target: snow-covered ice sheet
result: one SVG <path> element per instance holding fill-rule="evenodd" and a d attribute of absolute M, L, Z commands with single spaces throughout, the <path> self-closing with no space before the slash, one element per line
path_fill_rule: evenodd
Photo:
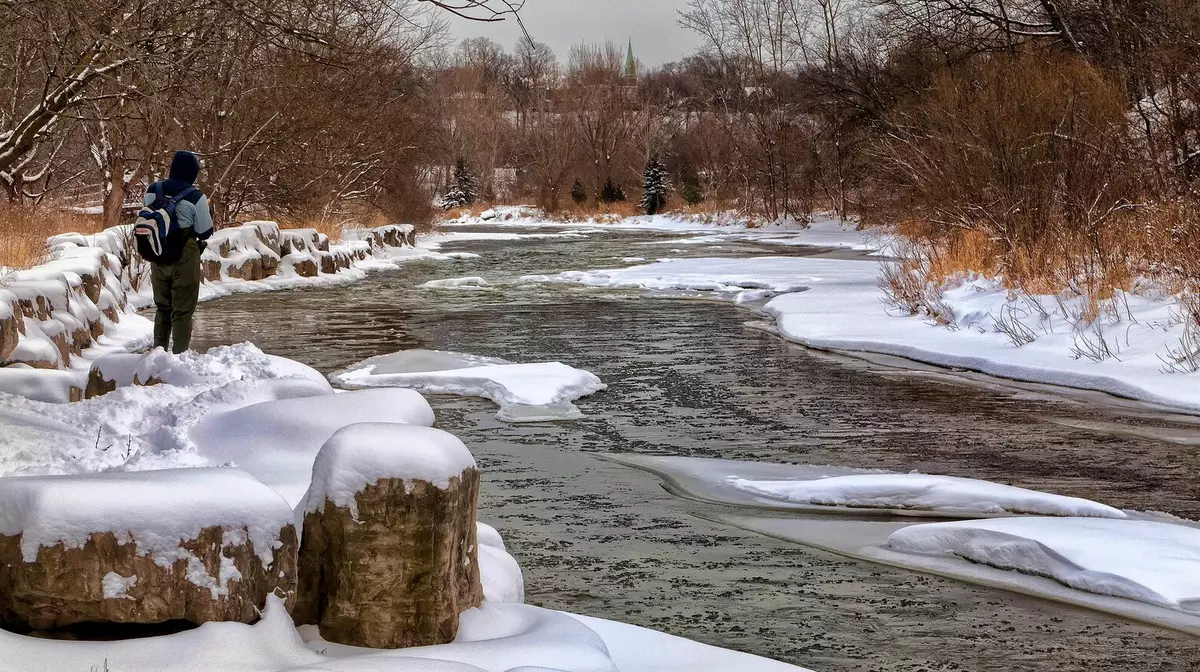
<path fill-rule="evenodd" d="M 580 418 L 582 414 L 572 402 L 581 397 L 593 394 L 606 388 L 599 378 L 588 372 L 557 362 L 519 364 L 493 358 L 481 358 L 467 354 L 420 350 L 411 350 L 369 359 L 329 376 L 334 385 L 348 389 L 403 387 L 430 394 L 449 394 L 487 398 L 500 405 L 499 418 L 511 422 L 532 422 Z"/>
<path fill-rule="evenodd" d="M 465 217 L 445 223 L 450 226 L 482 226 L 525 229 L 540 228 L 560 229 L 567 233 L 582 234 L 615 231 L 648 231 L 683 234 L 706 234 L 700 239 L 691 239 L 697 243 L 716 243 L 742 240 L 774 245 L 826 247 L 863 251 L 886 251 L 890 243 L 889 237 L 876 231 L 858 229 L 857 225 L 828 216 L 819 216 L 807 224 L 788 220 L 763 225 L 732 212 L 709 216 L 702 216 L 673 213 L 622 218 L 602 217 L 576 221 L 553 220 L 536 208 L 525 206 L 506 206 L 487 211 L 476 217 Z M 478 233 L 479 240 L 506 234 Z M 489 238 L 496 241 L 505 238 Z"/>
<path fill-rule="evenodd" d="M 730 476 L 727 480 L 733 487 L 767 497 L 808 504 L 868 509 L 899 510 L 918 510 L 959 515 L 986 514 L 1028 514 L 1109 518 L 1126 518 L 1126 513 L 1112 507 L 1083 499 L 1039 492 L 975 479 L 911 473 L 907 474 L 872 474 L 839 476 L 809 480 L 754 480 Z"/>
<path fill-rule="evenodd" d="M 1082 499 L 1039 492 L 981 480 L 914 473 L 902 474 L 873 469 L 801 464 L 788 464 L 674 456 L 606 454 L 605 459 L 648 471 L 661 477 L 672 491 L 697 499 L 736 506 L 842 514 L 870 512 L 919 517 L 954 518 L 990 517 L 1023 514 L 1125 518 L 1127 513 L 1103 504 Z"/>
<path fill-rule="evenodd" d="M 925 555 L 951 555 L 984 565 L 1046 577 L 1079 590 L 1200 613 L 1200 528 L 1154 521 L 1071 518 L 1008 518 L 982 521 L 961 521 L 911 526 L 892 533 L 886 547 L 896 551 Z"/>
<path fill-rule="evenodd" d="M 717 513 L 713 518 L 732 526 L 859 559 L 1015 592 L 1095 610 L 1200 636 L 1200 614 L 1150 603 L 1077 590 L 1051 578 L 990 566 L 947 553 L 928 555 L 897 551 L 887 546 L 890 537 L 899 531 L 929 526 L 899 520 L 887 522 L 825 517 L 792 517 L 736 515 Z M 1052 518 L 1065 526 L 1076 520 L 1102 523 L 1125 523 L 1130 521 L 1097 519 Z M 966 522 L 997 522 L 1038 520 L 1030 518 L 1004 518 L 995 520 Z M 1138 520 L 1160 521 L 1141 514 Z"/>
<path fill-rule="evenodd" d="M 739 303 L 807 289 L 812 279 L 799 272 L 800 268 L 792 257 L 755 258 L 753 265 L 743 259 L 713 258 L 667 260 L 625 268 L 590 271 L 566 271 L 550 277 L 537 275 L 524 276 L 519 280 L 527 282 L 575 283 L 593 287 L 614 288 L 636 288 L 665 291 L 711 292 L 726 295 Z"/>

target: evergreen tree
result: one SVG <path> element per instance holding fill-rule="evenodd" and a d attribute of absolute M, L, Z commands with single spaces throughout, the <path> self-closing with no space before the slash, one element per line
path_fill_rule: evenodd
<path fill-rule="evenodd" d="M 626 195 L 623 189 L 615 185 L 610 177 L 606 182 L 601 193 L 601 200 L 606 203 L 622 202 L 626 200 Z"/>
<path fill-rule="evenodd" d="M 582 204 L 586 202 L 588 198 L 588 195 L 586 189 L 580 180 L 576 180 L 571 190 L 571 196 L 574 202 L 578 204 Z"/>
<path fill-rule="evenodd" d="M 474 204 L 478 198 L 479 182 L 477 177 L 466 163 L 464 159 L 460 157 L 457 161 L 452 184 L 442 199 L 442 208 L 450 209 Z"/>
<path fill-rule="evenodd" d="M 667 194 L 670 188 L 669 177 L 666 166 L 657 155 L 653 155 L 647 164 L 644 176 L 644 194 L 640 205 L 650 215 L 656 215 L 665 208 L 667 200 Z"/>

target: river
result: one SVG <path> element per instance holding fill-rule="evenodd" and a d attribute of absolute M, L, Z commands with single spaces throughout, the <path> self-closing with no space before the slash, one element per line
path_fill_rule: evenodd
<path fill-rule="evenodd" d="M 499 422 L 490 401 L 449 397 L 431 398 L 441 427 L 463 438 L 485 471 L 479 516 L 500 529 L 525 573 L 528 603 L 632 623 L 829 672 L 951 670 L 1124 671 L 1200 669 L 1200 639 L 1034 598 L 844 558 L 711 521 L 710 516 L 733 509 L 673 496 L 650 474 L 596 457 L 606 453 L 666 454 L 908 470 L 981 478 L 1102 501 L 1115 506 L 1200 517 L 1200 460 L 1195 419 L 1035 390 L 961 382 L 952 376 L 915 372 L 807 351 L 745 324 L 756 316 L 732 304 L 562 285 L 502 284 L 523 275 L 622 266 L 625 257 L 846 253 L 750 245 L 679 245 L 663 234 L 615 232 L 574 237 L 454 243 L 444 249 L 482 254 L 476 259 L 411 263 L 342 288 L 239 295 L 202 305 L 192 346 L 197 348 L 252 340 L 266 351 L 295 359 L 328 373 L 369 357 L 411 348 L 458 351 L 522 361 L 560 361 L 592 371 L 610 385 L 607 391 L 576 402 L 587 417 L 573 422 L 515 425 Z M 475 291 L 415 289 L 426 280 L 479 275 L 496 287 Z"/>

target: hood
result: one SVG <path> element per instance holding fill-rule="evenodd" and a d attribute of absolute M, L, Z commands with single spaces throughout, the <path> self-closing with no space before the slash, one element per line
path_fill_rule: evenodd
<path fill-rule="evenodd" d="M 170 168 L 169 178 L 190 184 L 194 184 L 201 168 L 200 160 L 194 153 L 187 151 L 177 151 L 174 155 Z"/>

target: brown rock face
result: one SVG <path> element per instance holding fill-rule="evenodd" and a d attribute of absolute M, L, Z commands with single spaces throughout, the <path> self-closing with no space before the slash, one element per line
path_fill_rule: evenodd
<path fill-rule="evenodd" d="M 318 268 L 316 262 L 311 259 L 305 259 L 294 264 L 293 268 L 297 274 L 302 277 L 316 277 L 318 274 Z"/>
<path fill-rule="evenodd" d="M 324 512 L 310 512 L 305 518 L 299 568 L 300 581 L 294 617 L 298 624 L 319 624 L 323 638 L 336 643 L 387 649 L 447 643 L 456 637 L 460 612 L 481 605 L 482 593 L 477 556 L 476 517 L 479 475 L 473 468 L 450 480 L 450 487 L 443 491 L 423 481 L 383 480 L 356 494 L 358 517 L 326 500 Z"/>
<path fill-rule="evenodd" d="M 197 538 L 180 546 L 192 556 L 159 565 L 153 557 L 139 556 L 136 540 L 119 541 L 112 533 L 93 534 L 82 548 L 67 548 L 62 545 L 40 548 L 35 562 L 24 562 L 20 548 L 21 536 L 0 536 L 0 623 L 14 629 L 48 630 L 86 622 L 130 623 L 150 624 L 182 619 L 197 624 L 213 621 L 256 622 L 268 594 L 277 593 L 290 601 L 294 597 L 297 541 L 294 526 L 283 528 L 280 539 L 282 544 L 270 566 L 264 567 L 251 542 L 224 545 L 224 527 L 205 528 Z M 208 577 L 226 577 L 224 590 L 215 595 L 210 587 L 197 585 L 188 579 L 197 573 L 199 562 Z M 137 579 L 105 598 L 106 576 L 110 591 L 124 579 Z"/>
<path fill-rule="evenodd" d="M 18 321 L 20 318 L 15 314 L 10 317 L 0 318 L 0 361 L 6 360 L 12 353 L 18 345 L 20 332 L 18 328 Z"/>
<path fill-rule="evenodd" d="M 327 252 L 321 252 L 319 257 L 320 265 L 320 272 L 323 274 L 333 274 L 338 271 L 337 258 L 333 253 Z"/>
<path fill-rule="evenodd" d="M 107 379 L 102 371 L 93 366 L 89 373 L 86 385 L 81 394 L 83 399 L 89 399 L 105 395 L 118 389 L 121 385 L 119 381 Z M 152 386 L 162 384 L 162 380 L 151 376 L 145 381 L 141 381 L 136 373 L 129 384 L 136 386 Z"/>

